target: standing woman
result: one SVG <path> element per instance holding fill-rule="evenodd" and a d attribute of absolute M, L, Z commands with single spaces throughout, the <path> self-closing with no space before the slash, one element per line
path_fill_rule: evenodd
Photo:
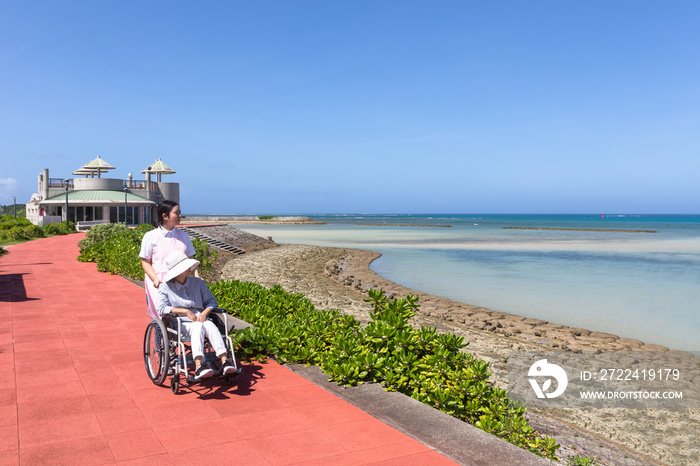
<path fill-rule="evenodd" d="M 187 234 L 176 227 L 181 222 L 181 211 L 179 205 L 173 201 L 165 200 L 158 207 L 158 219 L 157 228 L 146 233 L 143 238 L 139 255 L 141 259 L 142 266 L 145 272 L 145 284 L 148 306 L 148 317 L 157 318 L 156 301 L 158 294 L 158 289 L 168 269 L 165 260 L 172 251 L 183 251 L 187 257 L 194 258 L 195 250 L 190 239 Z M 194 276 L 198 276 L 196 270 Z"/>

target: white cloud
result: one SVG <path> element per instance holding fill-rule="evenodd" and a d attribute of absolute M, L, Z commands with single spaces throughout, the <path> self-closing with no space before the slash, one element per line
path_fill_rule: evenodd
<path fill-rule="evenodd" d="M 19 183 L 16 179 L 12 178 L 0 178 L 0 197 L 10 197 L 13 195 L 18 195 L 17 191 L 19 190 Z"/>

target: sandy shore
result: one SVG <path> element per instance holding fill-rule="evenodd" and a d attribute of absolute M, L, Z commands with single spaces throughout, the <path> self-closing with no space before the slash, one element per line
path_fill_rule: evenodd
<path fill-rule="evenodd" d="M 221 270 L 221 278 L 257 282 L 269 287 L 279 284 L 289 291 L 303 293 L 320 309 L 339 309 L 363 322 L 367 322 L 370 307 L 364 300 L 367 288 L 381 288 L 391 296 L 418 295 L 422 306 L 415 318 L 415 325 L 428 325 L 463 336 L 470 343 L 466 350 L 490 363 L 495 384 L 507 388 L 507 356 L 512 351 L 583 350 L 607 350 L 668 351 L 666 348 L 608 334 L 551 324 L 544 321 L 489 310 L 414 291 L 384 279 L 370 270 L 369 264 L 380 255 L 371 251 L 298 245 L 281 245 L 274 248 L 262 250 L 231 258 Z M 597 458 L 604 464 L 628 465 L 645 464 L 700 464 L 700 453 L 697 440 L 700 429 L 700 410 L 557 409 L 544 411 L 530 410 L 531 424 L 546 435 L 554 436 L 562 445 L 559 454 L 563 465 L 571 454 Z M 669 351 L 669 358 L 677 352 Z"/>

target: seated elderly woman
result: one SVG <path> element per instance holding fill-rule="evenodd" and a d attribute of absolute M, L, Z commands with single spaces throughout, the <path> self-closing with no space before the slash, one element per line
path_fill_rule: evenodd
<path fill-rule="evenodd" d="M 204 354 L 204 339 L 207 338 L 222 363 L 221 371 L 222 375 L 235 374 L 235 366 L 228 360 L 227 352 L 223 339 L 216 326 L 211 320 L 207 320 L 207 316 L 217 305 L 217 301 L 202 279 L 191 275 L 201 262 L 188 258 L 182 251 L 174 251 L 167 256 L 166 263 L 168 270 L 159 289 L 156 304 L 157 313 L 161 316 L 170 313 L 183 316 L 180 320 L 182 332 L 190 336 L 192 352 L 196 366 L 194 378 L 200 380 L 214 375 L 214 371 L 210 368 L 203 364 Z"/>

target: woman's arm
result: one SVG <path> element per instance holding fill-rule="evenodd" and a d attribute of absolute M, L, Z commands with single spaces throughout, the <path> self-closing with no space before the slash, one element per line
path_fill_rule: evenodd
<path fill-rule="evenodd" d="M 141 264 L 144 271 L 152 281 L 155 288 L 158 288 L 161 282 L 154 270 L 152 264 L 151 259 L 147 259 L 141 258 Z"/>

